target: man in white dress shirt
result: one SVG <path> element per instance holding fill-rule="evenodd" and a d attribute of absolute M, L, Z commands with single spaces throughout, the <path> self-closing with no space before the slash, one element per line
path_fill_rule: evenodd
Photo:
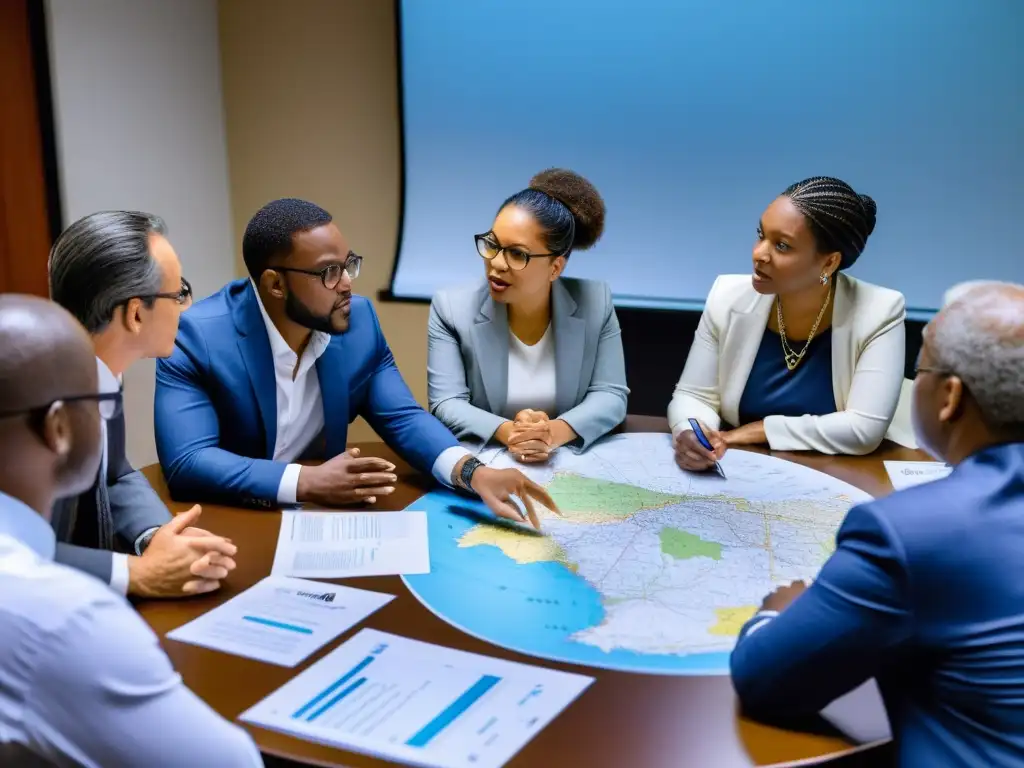
<path fill-rule="evenodd" d="M 0 464 L 0 765 L 50 764 L 96 766 L 260 766 L 263 761 L 247 733 L 221 718 L 184 686 L 153 634 L 123 598 L 89 575 L 53 562 L 56 540 L 48 518 L 55 497 L 83 492 L 93 483 L 101 460 L 100 442 L 101 420 L 114 414 L 121 392 L 99 389 L 93 353 L 87 335 L 66 311 L 42 299 L 8 294 L 0 297 Z"/>
<path fill-rule="evenodd" d="M 139 359 L 170 355 L 181 311 L 191 303 L 191 288 L 182 276 L 181 264 L 166 236 L 165 222 L 152 214 L 130 211 L 105 211 L 86 216 L 68 227 L 53 245 L 49 263 L 51 298 L 74 315 L 92 336 L 102 386 L 117 390 L 123 372 Z M 214 590 L 233 567 L 234 544 L 193 526 L 202 511 L 196 506 L 170 527 L 171 514 L 144 477 L 126 460 L 124 416 L 119 410 L 103 428 L 104 455 L 96 482 L 83 494 L 57 501 L 52 520 L 58 539 L 56 561 L 85 571 L 110 584 L 117 593 L 144 597 L 177 597 Z"/>

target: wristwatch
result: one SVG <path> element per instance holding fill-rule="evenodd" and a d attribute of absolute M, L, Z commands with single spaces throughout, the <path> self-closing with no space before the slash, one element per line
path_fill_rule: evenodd
<path fill-rule="evenodd" d="M 458 477 L 458 484 L 463 488 L 468 491 L 472 490 L 471 481 L 473 475 L 477 469 L 484 464 L 474 456 L 469 456 L 463 464 Z"/>
<path fill-rule="evenodd" d="M 143 554 L 155 534 L 159 529 L 159 527 L 153 527 L 144 532 L 137 538 L 135 545 L 136 554 L 140 556 Z"/>

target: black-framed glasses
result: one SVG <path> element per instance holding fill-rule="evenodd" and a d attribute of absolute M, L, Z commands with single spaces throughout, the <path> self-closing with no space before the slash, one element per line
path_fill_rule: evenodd
<path fill-rule="evenodd" d="M 344 264 L 331 264 L 319 270 L 309 270 L 276 266 L 271 266 L 270 269 L 280 272 L 290 272 L 319 277 L 324 287 L 330 290 L 335 290 L 341 281 L 343 272 L 348 274 L 352 281 L 358 277 L 361 269 L 362 257 L 350 251 Z"/>
<path fill-rule="evenodd" d="M 500 253 L 504 253 L 506 262 L 510 269 L 518 271 L 524 269 L 532 258 L 555 257 L 564 255 L 560 253 L 529 253 L 517 247 L 503 247 L 496 240 L 492 232 L 474 235 L 476 248 L 480 256 L 487 261 L 493 261 Z"/>
<path fill-rule="evenodd" d="M 21 415 L 48 411 L 57 402 L 65 403 L 88 401 L 96 401 L 101 418 L 107 421 L 114 419 L 120 414 L 123 406 L 123 395 L 122 390 L 116 392 L 104 392 L 89 394 L 67 396 L 54 399 L 42 404 L 10 411 L 0 411 L 0 418 L 8 418 Z"/>
<path fill-rule="evenodd" d="M 189 282 L 183 276 L 181 279 L 181 287 L 179 291 L 175 293 L 169 293 L 167 292 L 144 295 L 136 297 L 145 301 L 153 300 L 162 298 L 175 300 L 181 306 L 187 306 L 191 303 L 193 296 L 193 291 Z"/>

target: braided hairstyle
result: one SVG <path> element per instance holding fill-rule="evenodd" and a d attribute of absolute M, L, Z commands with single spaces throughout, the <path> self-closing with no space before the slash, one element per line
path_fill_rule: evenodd
<path fill-rule="evenodd" d="M 875 227 L 877 207 L 873 199 L 869 196 L 856 193 L 848 184 L 836 178 L 819 176 L 809 178 L 791 185 L 783 193 L 804 216 L 821 253 L 839 252 L 841 256 L 840 269 L 847 269 L 857 261 Z"/>
<path fill-rule="evenodd" d="M 501 206 L 499 211 L 510 205 L 515 205 L 531 213 L 544 231 L 546 244 L 550 252 L 568 257 L 571 251 L 591 248 L 603 233 L 606 206 L 596 188 L 587 180 L 573 171 L 553 168 L 540 172 L 531 179 L 529 187 L 509 197 Z"/>

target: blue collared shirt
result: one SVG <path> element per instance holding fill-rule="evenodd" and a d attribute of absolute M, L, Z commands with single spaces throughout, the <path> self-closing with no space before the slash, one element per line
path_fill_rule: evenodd
<path fill-rule="evenodd" d="M 153 633 L 122 597 L 91 576 L 53 562 L 56 536 L 47 521 L 18 500 L 0 492 L 0 765 L 12 764 L 27 751 L 57 765 L 108 766 L 132 765 L 245 767 L 263 765 L 258 751 L 245 731 L 221 718 L 183 684 Z"/>

